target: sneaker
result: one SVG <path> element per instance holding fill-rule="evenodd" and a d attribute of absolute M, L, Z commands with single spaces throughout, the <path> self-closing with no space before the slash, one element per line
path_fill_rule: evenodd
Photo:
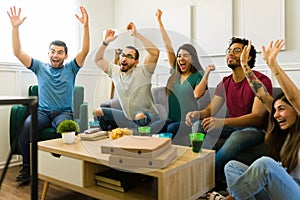
<path fill-rule="evenodd" d="M 26 182 L 29 182 L 31 177 L 30 172 L 30 166 L 23 166 L 23 167 L 20 171 L 18 176 L 16 178 L 16 182 L 24 182 L 22 183 Z"/>

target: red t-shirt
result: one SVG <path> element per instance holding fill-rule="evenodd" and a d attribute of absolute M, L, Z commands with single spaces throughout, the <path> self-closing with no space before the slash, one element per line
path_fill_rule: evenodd
<path fill-rule="evenodd" d="M 219 96 L 225 99 L 225 100 L 229 114 L 230 117 L 237 117 L 242 116 L 248 114 L 252 112 L 252 108 L 255 96 L 255 94 L 252 90 L 246 78 L 243 81 L 236 83 L 233 80 L 232 73 L 231 75 L 224 77 L 222 81 L 218 84 L 215 93 L 215 95 Z M 264 84 L 270 95 L 272 95 L 272 84 L 270 79 L 265 75 L 257 71 L 252 70 L 258 79 Z"/>

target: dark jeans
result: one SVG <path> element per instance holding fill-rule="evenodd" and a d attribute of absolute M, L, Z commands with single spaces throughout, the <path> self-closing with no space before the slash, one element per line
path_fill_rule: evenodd
<path fill-rule="evenodd" d="M 52 127 L 56 129 L 60 122 L 64 121 L 65 120 L 73 119 L 73 113 L 69 112 L 61 111 L 50 111 L 38 110 L 37 117 L 38 127 L 38 131 L 40 131 L 45 128 L 50 128 Z M 31 115 L 29 115 L 26 119 L 24 123 L 24 126 L 21 132 L 19 140 L 19 145 L 20 149 L 23 159 L 23 165 L 25 166 L 29 166 L 30 164 L 30 135 L 31 119 Z"/>
<path fill-rule="evenodd" d="M 217 150 L 215 159 L 216 173 L 216 182 L 219 182 L 225 180 L 224 167 L 227 162 L 231 160 L 241 151 L 245 150 L 258 144 L 264 141 L 265 132 L 261 129 L 253 127 L 224 127 L 221 129 L 216 129 L 206 133 L 205 140 L 203 144 L 203 148 L 210 149 L 215 149 L 215 145 L 219 138 L 227 139 L 226 140 L 222 147 Z"/>
<path fill-rule="evenodd" d="M 153 122 L 156 121 L 158 117 L 156 115 L 148 114 L 150 113 L 146 113 L 144 114 L 148 117 L 140 120 L 131 120 L 127 119 L 123 111 L 118 109 L 103 107 L 101 107 L 102 110 L 104 114 L 103 116 L 99 116 L 98 118 L 101 129 L 105 131 L 120 127 L 121 128 L 127 128 L 132 129 L 137 132 L 137 127 L 139 126 L 143 126 L 150 125 L 152 121 Z"/>
<path fill-rule="evenodd" d="M 189 133 L 191 133 L 191 127 L 187 126 L 184 121 L 179 122 L 169 119 L 165 120 L 159 120 L 151 124 L 151 135 L 161 133 L 172 133 L 173 135 L 173 139 L 172 143 L 175 144 L 187 146 L 189 146 L 190 142 L 189 141 Z"/>

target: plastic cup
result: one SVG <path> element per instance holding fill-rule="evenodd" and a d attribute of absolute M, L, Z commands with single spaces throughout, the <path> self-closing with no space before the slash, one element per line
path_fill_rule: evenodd
<path fill-rule="evenodd" d="M 151 127 L 147 126 L 140 126 L 142 127 L 138 127 L 138 130 L 139 136 L 150 136 Z"/>
<path fill-rule="evenodd" d="M 192 151 L 198 153 L 202 151 L 202 144 L 204 140 L 205 134 L 203 133 L 190 133 L 190 138 L 192 149 Z"/>
<path fill-rule="evenodd" d="M 168 138 L 172 139 L 173 134 L 171 133 L 159 133 L 158 136 L 160 138 Z"/>

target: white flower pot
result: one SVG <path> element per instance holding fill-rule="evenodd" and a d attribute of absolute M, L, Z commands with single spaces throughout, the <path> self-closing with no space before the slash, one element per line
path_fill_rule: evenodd
<path fill-rule="evenodd" d="M 62 133 L 62 139 L 64 143 L 70 144 L 74 142 L 75 138 L 75 131 L 73 132 L 68 132 Z"/>

